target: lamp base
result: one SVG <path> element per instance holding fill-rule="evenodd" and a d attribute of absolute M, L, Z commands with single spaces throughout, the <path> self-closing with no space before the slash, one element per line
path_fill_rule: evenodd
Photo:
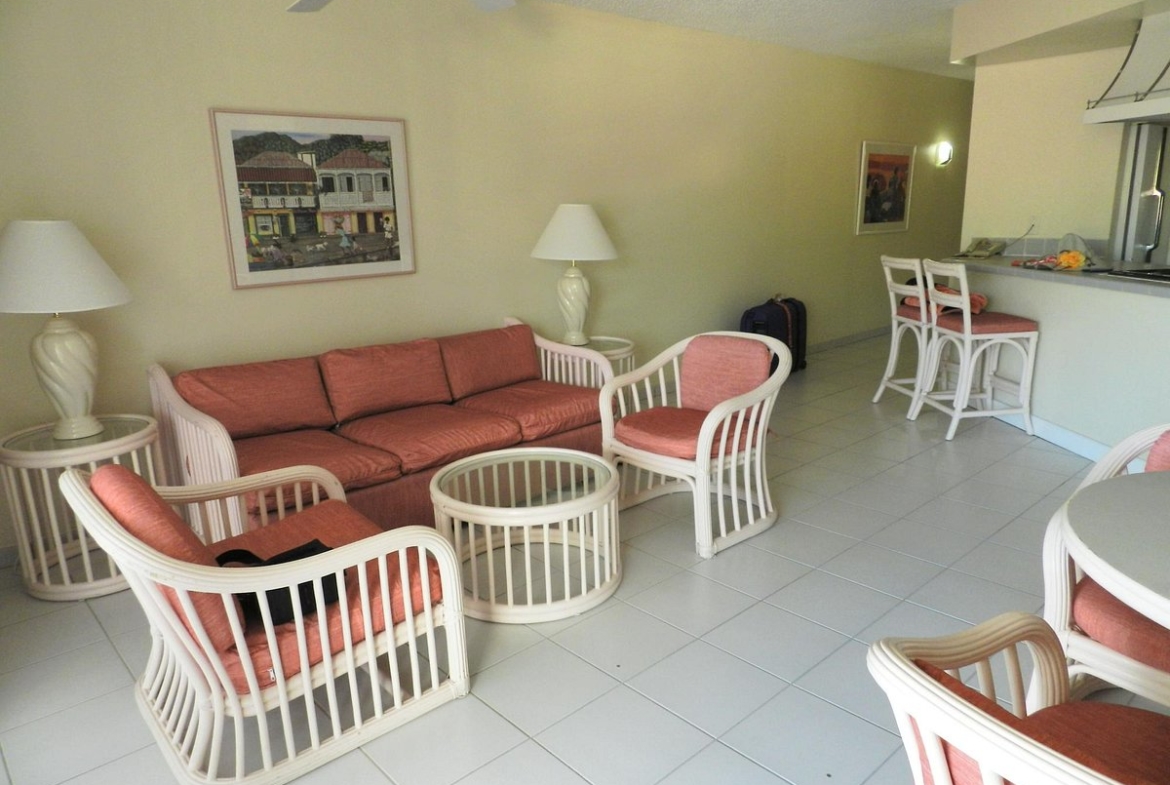
<path fill-rule="evenodd" d="M 562 342 L 569 345 L 580 346 L 587 344 L 589 340 L 583 331 L 588 309 L 590 293 L 590 285 L 580 269 L 574 265 L 567 268 L 558 282 L 558 302 L 566 329 Z"/>
<path fill-rule="evenodd" d="M 57 316 L 49 319 L 42 333 L 34 338 L 31 347 L 31 358 L 39 382 L 61 419 L 54 428 L 53 437 L 60 440 L 80 439 L 100 433 L 105 427 L 90 414 L 97 377 L 97 353 L 95 340 L 69 319 Z"/>

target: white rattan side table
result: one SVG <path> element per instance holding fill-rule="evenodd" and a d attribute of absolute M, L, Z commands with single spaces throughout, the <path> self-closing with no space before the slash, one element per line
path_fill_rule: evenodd
<path fill-rule="evenodd" d="M 621 580 L 620 545 L 617 504 L 619 482 L 617 470 L 606 460 L 588 453 L 558 448 L 518 448 L 491 452 L 459 460 L 438 471 L 430 485 L 438 531 L 451 541 L 463 564 L 464 614 L 483 620 L 510 623 L 533 623 L 566 618 L 593 608 L 613 594 Z"/>
<path fill-rule="evenodd" d="M 0 442 L 0 468 L 15 530 L 22 579 L 29 594 L 43 600 L 68 601 L 95 597 L 123 590 L 128 585 L 114 563 L 88 536 L 59 492 L 57 482 L 63 470 L 73 467 L 93 468 L 109 462 L 124 464 L 154 484 L 156 479 L 158 427 L 154 419 L 140 415 L 107 415 L 98 417 L 106 429 L 94 436 L 72 440 L 57 440 L 52 437 L 53 422 L 10 434 Z"/>
<path fill-rule="evenodd" d="M 597 351 L 609 359 L 613 367 L 614 374 L 619 375 L 631 371 L 636 367 L 635 358 L 635 343 L 629 339 L 610 336 L 590 336 L 586 347 Z"/>

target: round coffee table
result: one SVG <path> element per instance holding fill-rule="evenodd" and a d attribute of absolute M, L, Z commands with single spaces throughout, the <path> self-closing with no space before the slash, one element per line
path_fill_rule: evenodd
<path fill-rule="evenodd" d="M 566 618 L 593 608 L 613 594 L 621 580 L 620 547 L 617 506 L 619 478 L 615 467 L 598 456 L 573 450 L 550 448 L 516 448 L 485 453 L 456 461 L 440 470 L 429 485 L 439 532 L 449 539 L 463 562 L 464 608 L 466 615 L 489 621 L 511 623 L 533 623 Z"/>

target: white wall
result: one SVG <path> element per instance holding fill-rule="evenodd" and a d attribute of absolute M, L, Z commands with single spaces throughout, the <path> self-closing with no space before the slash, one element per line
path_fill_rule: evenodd
<path fill-rule="evenodd" d="M 553 291 L 562 266 L 528 257 L 556 204 L 581 200 L 595 204 L 622 258 L 591 266 L 593 332 L 633 337 L 645 358 L 688 333 L 736 325 L 741 311 L 779 290 L 805 299 L 811 312 L 810 340 L 815 344 L 879 328 L 888 317 L 877 264 L 878 254 L 943 255 L 958 247 L 972 84 L 528 0 L 507 11 L 483 14 L 468 0 L 337 0 L 317 14 L 285 14 L 288 0 L 209 2 L 6 0 L 0 4 L 0 154 L 5 162 L 0 219 L 59 217 L 74 219 L 131 289 L 135 299 L 127 306 L 79 316 L 103 349 L 98 411 L 148 411 L 144 367 L 157 359 L 173 370 L 491 327 L 512 314 L 555 336 L 561 329 Z M 207 111 L 212 107 L 405 119 L 418 265 L 414 275 L 232 291 Z M 854 227 L 860 144 L 864 139 L 915 143 L 920 151 L 908 233 L 856 237 Z M 28 364 L 27 346 L 43 317 L 0 315 L 0 433 L 53 419 Z M 954 140 L 959 156 L 946 170 L 926 165 L 927 148 L 942 137 Z M 0 546 L 11 533 L 0 524 Z"/>

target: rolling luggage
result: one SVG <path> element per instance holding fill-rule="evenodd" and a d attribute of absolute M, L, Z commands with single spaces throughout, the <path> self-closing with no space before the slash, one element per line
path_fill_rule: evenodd
<path fill-rule="evenodd" d="M 776 338 L 787 345 L 792 355 L 792 372 L 806 368 L 807 315 L 805 305 L 799 299 L 778 295 L 760 305 L 747 309 L 741 317 L 740 331 L 767 335 Z"/>

